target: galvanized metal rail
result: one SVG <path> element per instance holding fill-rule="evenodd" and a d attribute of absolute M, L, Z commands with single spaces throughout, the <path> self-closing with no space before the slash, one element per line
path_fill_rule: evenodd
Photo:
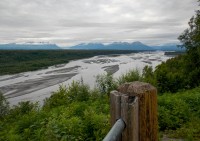
<path fill-rule="evenodd" d="M 123 131 L 125 127 L 126 126 L 124 121 L 122 119 L 118 119 L 113 126 L 109 132 L 103 140 L 104 141 L 115 141 L 119 138 Z"/>

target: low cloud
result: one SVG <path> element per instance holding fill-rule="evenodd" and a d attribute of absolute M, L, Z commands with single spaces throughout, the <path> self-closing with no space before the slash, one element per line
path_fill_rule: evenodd
<path fill-rule="evenodd" d="M 34 0 L 30 1 L 24 0 L 14 0 L 10 1 L 6 0 L 0 0 L 0 43 L 20 42 L 33 41 L 37 42 L 44 41 L 55 43 L 62 46 L 68 46 L 84 42 L 98 42 L 107 43 L 115 41 L 126 41 L 130 42 L 135 41 L 140 41 L 151 45 L 155 45 L 169 43 L 178 43 L 177 37 L 187 28 L 187 23 L 188 21 L 198 8 L 198 3 L 193 0 L 148 0 L 122 0 L 77 0 L 73 1 L 69 0 Z"/>

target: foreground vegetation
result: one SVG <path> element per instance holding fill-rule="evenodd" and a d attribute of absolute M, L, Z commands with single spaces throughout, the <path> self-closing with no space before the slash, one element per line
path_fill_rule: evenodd
<path fill-rule="evenodd" d="M 191 141 L 196 140 L 200 140 L 200 87 L 191 90 L 183 91 L 175 93 L 166 93 L 158 97 L 158 110 L 159 126 L 159 130 L 162 131 L 172 137 L 179 138 L 183 138 L 183 139 Z"/>
<path fill-rule="evenodd" d="M 92 90 L 82 82 L 74 82 L 66 88 L 65 86 L 60 86 L 59 90 L 53 93 L 51 97 L 46 99 L 43 106 L 39 107 L 38 103 L 22 102 L 10 109 L 5 99 L 1 96 L 0 123 L 0 140 L 16 141 L 32 140 L 32 141 L 36 140 L 63 141 L 92 141 L 94 140 L 99 141 L 103 139 L 111 127 L 109 123 L 110 116 L 109 111 L 109 99 L 108 95 L 110 90 L 114 89 L 122 83 L 136 80 L 145 81 L 146 77 L 139 75 L 138 71 L 131 71 L 115 80 L 111 75 L 104 75 L 98 76 L 97 81 L 98 84 L 96 88 Z M 190 140 L 200 140 L 200 135 L 200 87 L 190 90 L 182 91 L 175 93 L 160 93 L 158 97 L 158 109 L 159 129 L 160 133 L 168 134 L 170 137 L 182 138 Z"/>
<path fill-rule="evenodd" d="M 98 55 L 122 54 L 132 53 L 137 51 L 129 51 L 123 50 L 125 51 L 113 50 L 105 50 L 107 51 L 101 50 L 37 50 L 39 51 L 29 50 L 31 51 L 23 50 L 19 51 L 19 50 L 14 51 L 12 50 L 1 50 L 0 53 L 0 75 L 9 74 L 19 73 L 21 72 L 32 71 L 45 68 L 49 66 L 55 65 L 58 64 L 67 63 L 72 60 L 79 59 L 81 59 L 91 57 Z"/>
<path fill-rule="evenodd" d="M 0 127 L 0 140 L 19 141 L 29 140 L 54 141 L 63 140 L 72 141 L 86 141 L 101 140 L 108 131 L 110 126 L 109 123 L 109 109 L 108 100 L 107 96 L 103 95 L 96 90 L 90 91 L 87 85 L 79 82 L 74 82 L 66 89 L 64 86 L 60 86 L 60 89 L 56 92 L 54 92 L 52 96 L 45 101 L 43 106 L 39 107 L 37 103 L 34 104 L 29 102 L 22 102 L 8 111 L 7 112 L 6 116 L 1 116 Z M 3 110 L 9 110 L 4 108 Z"/>

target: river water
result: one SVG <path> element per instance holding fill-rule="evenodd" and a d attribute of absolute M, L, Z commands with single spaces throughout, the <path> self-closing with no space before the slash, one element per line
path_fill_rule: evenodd
<path fill-rule="evenodd" d="M 132 69 L 137 69 L 141 72 L 145 65 L 151 66 L 154 68 L 159 64 L 172 57 L 164 55 L 164 52 L 141 52 L 139 53 L 125 54 L 119 55 L 97 56 L 91 58 L 79 60 L 72 61 L 66 64 L 62 64 L 54 66 L 49 67 L 49 68 L 36 71 L 26 72 L 18 74 L 12 75 L 8 75 L 0 76 L 0 90 L 8 100 L 10 103 L 10 105 L 14 105 L 22 101 L 32 101 L 34 102 L 39 101 L 40 103 L 46 98 L 50 96 L 52 92 L 58 90 L 59 85 L 64 85 L 68 86 L 72 81 L 81 80 L 81 79 L 92 88 L 94 88 L 96 84 L 95 85 L 96 76 L 99 74 L 104 74 L 108 72 L 112 73 L 115 78 L 116 78 Z"/>

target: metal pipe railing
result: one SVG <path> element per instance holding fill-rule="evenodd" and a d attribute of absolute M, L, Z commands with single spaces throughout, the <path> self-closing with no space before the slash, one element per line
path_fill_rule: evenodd
<path fill-rule="evenodd" d="M 124 121 L 122 119 L 118 119 L 113 126 L 109 132 L 103 140 L 104 141 L 116 141 L 122 133 L 125 127 L 126 126 Z"/>

